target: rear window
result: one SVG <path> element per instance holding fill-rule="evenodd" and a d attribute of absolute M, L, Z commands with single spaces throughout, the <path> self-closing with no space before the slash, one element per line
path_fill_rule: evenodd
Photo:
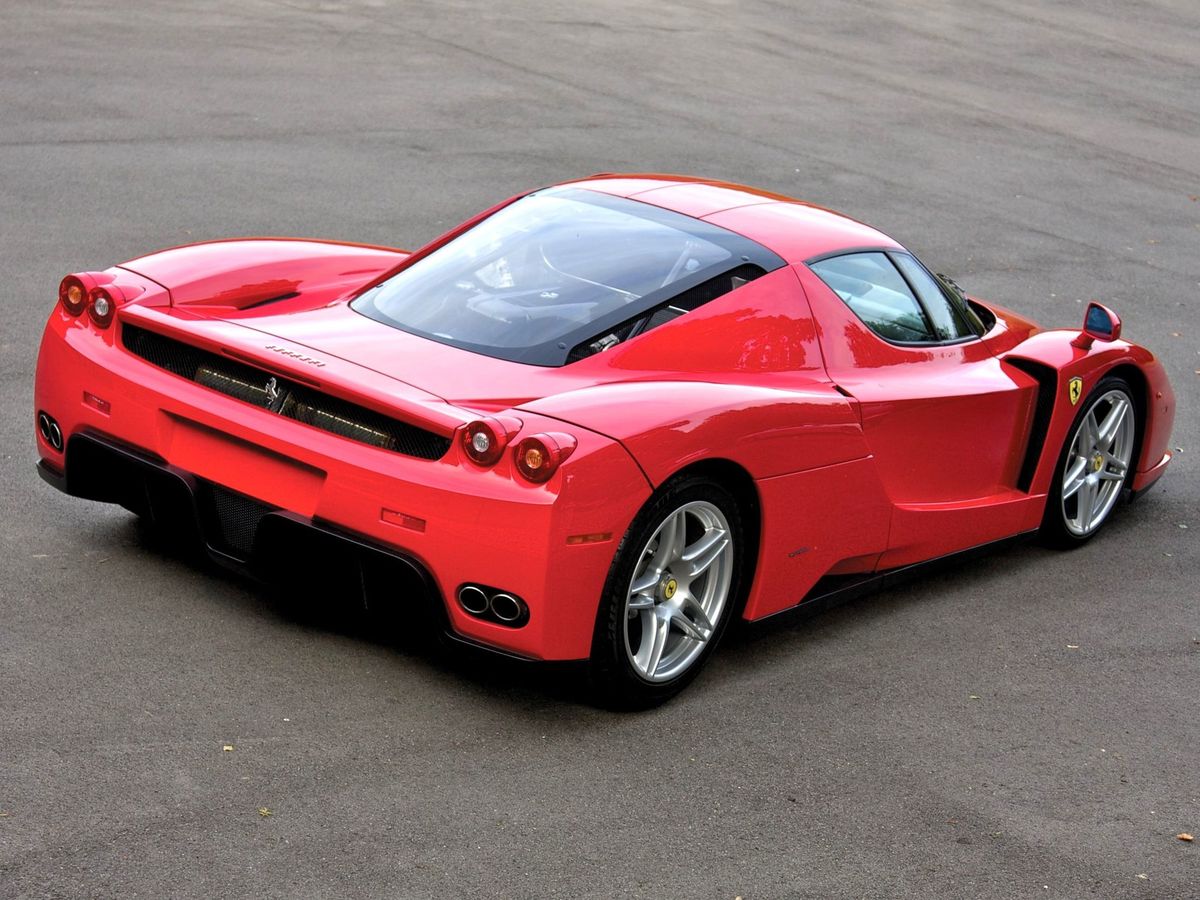
<path fill-rule="evenodd" d="M 709 300 L 784 262 L 757 243 L 707 223 L 642 203 L 579 189 L 551 189 L 520 199 L 356 299 L 352 308 L 384 323 L 421 336 L 491 356 L 539 365 L 558 366 L 606 348 L 695 307 L 698 296 Z"/>

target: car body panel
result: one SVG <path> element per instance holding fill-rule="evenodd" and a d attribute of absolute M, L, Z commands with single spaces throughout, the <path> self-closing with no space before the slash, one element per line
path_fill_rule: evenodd
<path fill-rule="evenodd" d="M 399 250 L 338 242 L 277 238 L 261 238 L 205 242 L 161 251 L 126 262 L 121 266 L 167 287 L 172 306 L 199 305 L 240 311 L 291 294 L 306 293 L 309 304 L 317 297 L 332 299 L 395 267 L 410 254 Z"/>
<path fill-rule="evenodd" d="M 1125 341 L 1079 341 L 1079 331 L 1043 331 L 1021 315 L 985 303 L 996 320 L 982 337 L 936 346 L 893 345 L 876 336 L 804 263 L 817 255 L 864 247 L 903 249 L 883 233 L 829 210 L 738 185 L 672 176 L 599 176 L 570 184 L 698 217 L 765 245 L 788 263 L 641 335 L 568 365 L 539 367 L 494 358 L 419 337 L 361 315 L 347 303 L 518 198 L 503 201 L 413 252 L 330 242 L 268 238 L 213 242 L 150 254 L 97 274 L 120 298 L 115 324 L 104 329 L 55 305 L 44 332 L 35 385 L 35 409 L 53 414 L 67 439 L 85 434 L 136 450 L 155 462 L 298 518 L 355 535 L 405 555 L 429 574 L 451 629 L 465 639 L 533 659 L 581 659 L 589 655 L 600 595 L 622 537 L 653 492 L 693 465 L 739 472 L 755 504 L 757 552 L 742 615 L 754 620 L 795 607 L 832 580 L 869 576 L 1037 529 L 1064 443 L 1078 410 L 1067 389 L 1077 377 L 1085 395 L 1110 372 L 1132 382 L 1145 425 L 1131 488 L 1144 489 L 1166 469 L 1175 399 L 1161 365 L 1149 351 Z M 121 334 L 132 325 L 250 367 L 266 379 L 283 378 L 448 439 L 451 448 L 438 460 L 412 458 L 302 424 L 152 365 L 123 347 Z M 503 418 L 516 440 L 534 433 L 568 435 L 575 449 L 546 484 L 533 484 L 518 475 L 510 453 L 490 468 L 469 461 L 458 438 L 481 414 Z M 452 599 L 462 583 L 489 584 L 526 600 L 529 621 L 517 629 L 470 616 Z M 63 453 L 38 436 L 40 464 L 61 480 L 68 470 Z"/>

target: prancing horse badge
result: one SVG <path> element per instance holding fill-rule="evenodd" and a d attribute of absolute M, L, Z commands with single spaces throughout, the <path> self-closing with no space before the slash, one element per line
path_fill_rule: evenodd
<path fill-rule="evenodd" d="M 1068 383 L 1068 393 L 1070 401 L 1073 406 L 1077 404 L 1082 394 L 1082 379 L 1079 377 L 1072 377 Z"/>

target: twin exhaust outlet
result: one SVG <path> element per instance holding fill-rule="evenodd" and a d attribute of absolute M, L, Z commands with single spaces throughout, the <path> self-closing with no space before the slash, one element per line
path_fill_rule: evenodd
<path fill-rule="evenodd" d="M 56 421 L 46 413 L 39 411 L 37 419 L 39 432 L 44 441 L 55 451 L 61 452 L 63 448 L 63 436 L 60 427 Z"/>
<path fill-rule="evenodd" d="M 528 608 L 524 601 L 510 593 L 474 584 L 466 584 L 458 589 L 458 601 L 463 610 L 475 617 L 490 620 L 509 627 L 521 627 L 528 618 Z"/>

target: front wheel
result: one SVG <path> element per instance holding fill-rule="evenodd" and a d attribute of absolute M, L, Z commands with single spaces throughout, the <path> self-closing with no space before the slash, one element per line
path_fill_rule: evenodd
<path fill-rule="evenodd" d="M 1075 422 L 1059 462 L 1049 495 L 1042 529 L 1045 540 L 1054 546 L 1067 547 L 1078 546 L 1092 537 L 1110 516 L 1129 478 L 1137 437 L 1137 413 L 1130 384 L 1118 377 L 1109 377 L 1102 380 L 1088 398 Z"/>
<path fill-rule="evenodd" d="M 591 679 L 600 701 L 606 705 L 627 708 L 652 707 L 675 695 L 692 680 L 713 650 L 726 627 L 740 590 L 744 548 L 742 520 L 736 500 L 722 485 L 702 477 L 686 477 L 664 489 L 638 516 L 621 542 L 609 574 L 598 615 L 591 660 Z"/>

